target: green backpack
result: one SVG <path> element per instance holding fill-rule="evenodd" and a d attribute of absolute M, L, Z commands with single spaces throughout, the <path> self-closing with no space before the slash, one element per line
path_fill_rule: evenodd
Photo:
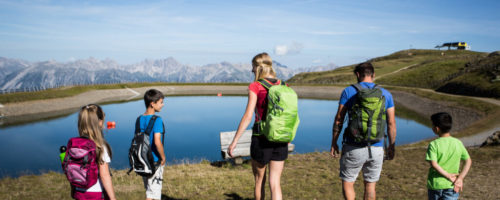
<path fill-rule="evenodd" d="M 265 113 L 266 119 L 260 122 L 260 125 L 258 135 L 263 134 L 270 142 L 276 142 L 287 143 L 293 141 L 300 121 L 298 114 L 298 99 L 296 93 L 282 81 L 280 85 L 274 85 L 263 79 L 257 81 L 268 90 L 267 98 L 268 102 L 267 113 Z"/>
<path fill-rule="evenodd" d="M 356 99 L 351 109 L 348 110 L 349 118 L 347 132 L 354 141 L 356 143 L 370 145 L 378 142 L 384 139 L 386 127 L 386 117 L 385 98 L 382 94 L 382 91 L 380 87 L 376 85 L 372 88 L 363 88 L 359 83 L 352 85 L 358 91 Z"/>

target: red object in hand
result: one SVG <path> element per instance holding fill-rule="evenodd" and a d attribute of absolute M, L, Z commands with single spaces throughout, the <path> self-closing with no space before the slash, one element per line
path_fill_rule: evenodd
<path fill-rule="evenodd" d="M 113 121 L 109 121 L 105 124 L 107 125 L 107 129 L 114 129 L 116 127 L 116 123 Z"/>

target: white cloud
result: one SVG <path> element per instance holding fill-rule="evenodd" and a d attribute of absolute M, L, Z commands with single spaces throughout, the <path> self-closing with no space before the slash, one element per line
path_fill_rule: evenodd
<path fill-rule="evenodd" d="M 292 42 L 291 44 L 287 45 L 276 45 L 274 51 L 275 54 L 278 55 L 288 55 L 299 54 L 302 49 L 305 46 L 300 43 L 296 42 Z"/>
<path fill-rule="evenodd" d="M 317 64 L 322 62 L 322 60 L 320 59 L 316 59 L 312 61 L 312 63 Z"/>

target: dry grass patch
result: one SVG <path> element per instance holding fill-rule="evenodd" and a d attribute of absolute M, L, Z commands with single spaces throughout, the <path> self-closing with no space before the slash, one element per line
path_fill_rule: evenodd
<path fill-rule="evenodd" d="M 214 164 L 204 161 L 197 164 L 184 164 L 165 167 L 163 193 L 162 199 L 249 199 L 253 198 L 253 178 L 250 166 L 247 162 L 240 166 L 233 166 L 229 164 Z M 282 187 L 284 199 L 342 199 L 341 183 L 338 175 L 339 161 L 330 157 L 327 152 L 290 155 L 286 162 L 282 177 Z M 425 160 L 426 143 L 416 147 L 398 147 L 395 160 L 385 162 L 381 178 L 377 186 L 377 198 L 382 199 L 425 199 L 427 193 L 426 184 L 428 164 Z M 471 170 L 465 180 L 464 191 L 461 195 L 461 199 L 494 199 L 500 196 L 499 184 L 497 180 L 500 179 L 500 147 L 490 147 L 486 148 L 468 148 L 473 162 Z M 37 176 L 25 176 L 18 178 L 7 178 L 0 180 L 0 199 L 69 199 L 69 186 L 63 174 L 52 172 Z M 144 190 L 141 178 L 135 175 L 127 175 L 125 170 L 113 171 L 113 181 L 118 199 L 144 199 Z M 363 195 L 363 184 L 360 176 L 355 186 L 358 198 Z M 266 198 L 270 200 L 270 191 L 266 183 Z"/>

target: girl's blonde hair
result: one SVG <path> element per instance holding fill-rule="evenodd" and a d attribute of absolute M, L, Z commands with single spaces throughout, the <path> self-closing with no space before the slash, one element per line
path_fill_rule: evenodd
<path fill-rule="evenodd" d="M 78 120 L 78 129 L 80 137 L 85 137 L 95 142 L 96 148 L 97 160 L 99 164 L 103 164 L 102 156 L 103 148 L 107 148 L 107 151 L 110 158 L 112 157 L 112 154 L 110 146 L 106 141 L 103 136 L 102 131 L 102 126 L 100 123 L 101 120 L 104 124 L 104 119 L 105 115 L 102 109 L 99 105 L 94 104 L 90 104 L 82 107 L 79 113 Z"/>
<path fill-rule="evenodd" d="M 262 53 L 258 54 L 252 59 L 252 67 L 256 67 L 255 72 L 255 80 L 253 81 L 258 81 L 258 80 L 270 75 L 275 76 L 276 76 L 276 73 L 272 67 L 272 60 L 270 56 L 266 53 Z"/>

